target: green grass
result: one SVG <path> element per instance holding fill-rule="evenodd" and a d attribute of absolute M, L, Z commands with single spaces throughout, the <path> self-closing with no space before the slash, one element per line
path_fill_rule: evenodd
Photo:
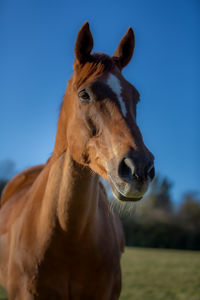
<path fill-rule="evenodd" d="M 123 256 L 122 261 L 123 283 L 122 293 L 120 299 L 121 300 L 200 300 L 200 252 L 169 250 L 146 249 L 136 248 L 126 248 L 125 254 Z M 6 299 L 6 294 L 0 287 L 0 299 Z"/>
<path fill-rule="evenodd" d="M 131 248 L 126 248 L 125 254 L 123 256 L 122 261 L 123 283 L 122 293 L 120 299 L 121 300 L 190 300 L 200 300 L 200 252 L 170 250 Z"/>
<path fill-rule="evenodd" d="M 7 298 L 7 293 L 3 290 L 4 289 L 0 287 L 0 299 L 2 300 L 6 300 Z"/>

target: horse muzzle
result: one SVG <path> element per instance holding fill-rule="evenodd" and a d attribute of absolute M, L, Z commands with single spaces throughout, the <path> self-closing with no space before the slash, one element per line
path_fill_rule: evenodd
<path fill-rule="evenodd" d="M 118 200 L 125 201 L 139 201 L 143 197 L 147 190 L 150 183 L 153 179 L 155 175 L 155 171 L 153 161 L 153 156 L 148 156 L 148 159 L 143 157 L 141 160 L 137 159 L 129 153 L 122 158 L 118 164 L 117 164 L 115 159 L 110 160 L 108 164 L 108 175 L 111 188 L 114 195 Z"/>

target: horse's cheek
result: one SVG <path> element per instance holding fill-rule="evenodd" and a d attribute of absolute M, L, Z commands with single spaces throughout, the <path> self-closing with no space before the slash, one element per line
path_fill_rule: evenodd
<path fill-rule="evenodd" d="M 78 128 L 77 127 L 74 123 L 69 131 L 68 138 L 68 146 L 74 160 L 80 163 L 83 163 L 83 159 L 82 154 L 86 152 L 87 146 L 87 145 L 89 138 L 86 130 Z"/>

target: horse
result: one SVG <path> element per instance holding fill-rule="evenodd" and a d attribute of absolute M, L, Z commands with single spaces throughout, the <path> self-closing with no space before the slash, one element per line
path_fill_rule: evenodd
<path fill-rule="evenodd" d="M 120 258 L 124 250 L 124 234 L 119 218 L 110 208 L 105 191 L 100 179 L 103 178 L 109 181 L 114 196 L 120 201 L 137 201 L 142 198 L 154 176 L 154 156 L 145 145 L 139 128 L 136 122 L 136 107 L 139 100 L 139 92 L 122 76 L 122 70 L 131 60 L 135 44 L 134 32 L 131 26 L 121 40 L 115 52 L 112 57 L 102 53 L 92 53 L 93 40 L 88 21 L 81 28 L 78 33 L 75 45 L 75 58 L 73 66 L 73 74 L 67 85 L 59 116 L 53 153 L 46 163 L 28 169 L 19 174 L 9 182 L 2 193 L 0 215 L 0 284 L 7 290 L 9 299 L 15 300 L 24 299 L 28 300 L 39 299 L 83 299 L 114 300 L 119 299 L 121 288 L 121 275 Z"/>

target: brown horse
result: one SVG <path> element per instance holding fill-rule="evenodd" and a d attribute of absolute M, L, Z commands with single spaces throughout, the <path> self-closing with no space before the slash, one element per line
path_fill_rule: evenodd
<path fill-rule="evenodd" d="M 110 209 L 103 186 L 99 182 L 99 176 L 109 180 L 115 198 L 125 201 L 136 201 L 141 199 L 154 175 L 153 156 L 145 146 L 139 129 L 136 124 L 136 106 L 139 99 L 139 94 L 135 88 L 122 77 L 121 71 L 129 62 L 132 56 L 134 48 L 134 36 L 133 31 L 130 27 L 122 39 L 113 57 L 98 53 L 92 54 L 93 40 L 88 23 L 85 23 L 79 31 L 75 47 L 74 74 L 68 83 L 59 118 L 54 150 L 52 155 L 45 165 L 36 166 L 23 172 L 10 181 L 2 194 L 0 214 L 0 283 L 8 290 L 9 299 L 14 300 L 24 299 L 28 300 L 35 299 L 47 300 L 54 299 L 119 299 L 121 283 L 120 257 L 124 247 L 124 236 L 119 219 Z"/>

